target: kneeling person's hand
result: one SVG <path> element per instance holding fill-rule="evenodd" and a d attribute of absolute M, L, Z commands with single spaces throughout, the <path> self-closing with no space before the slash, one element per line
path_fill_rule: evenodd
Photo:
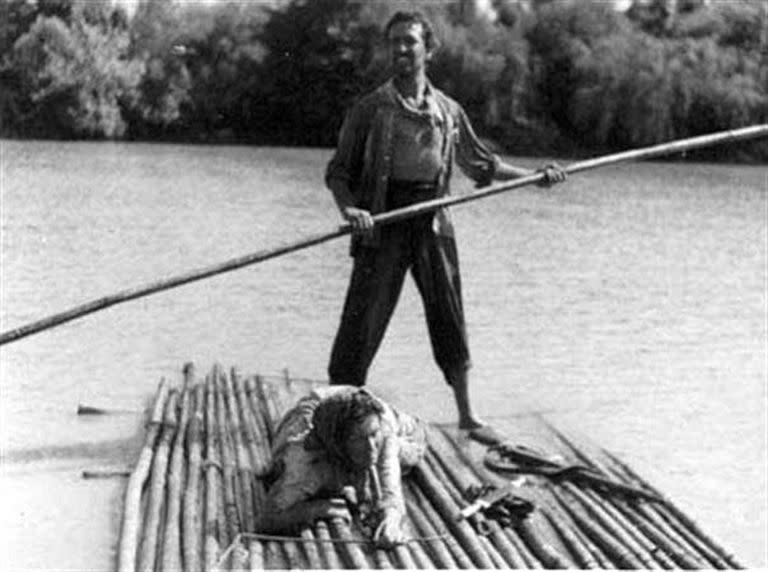
<path fill-rule="evenodd" d="M 405 542 L 406 539 L 402 529 L 402 516 L 398 510 L 387 510 L 373 535 L 373 539 L 375 543 L 381 546 L 391 546 Z"/>
<path fill-rule="evenodd" d="M 353 521 L 345 500 L 340 498 L 334 498 L 326 500 L 317 501 L 313 508 L 312 520 L 340 518 L 348 524 Z"/>

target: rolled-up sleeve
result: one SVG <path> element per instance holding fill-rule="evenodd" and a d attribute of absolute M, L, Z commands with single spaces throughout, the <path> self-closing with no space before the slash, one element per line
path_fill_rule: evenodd
<path fill-rule="evenodd" d="M 359 183 L 363 167 L 366 133 L 366 114 L 363 106 L 357 102 L 347 114 L 340 131 L 337 148 L 327 167 L 325 177 L 326 186 L 333 192 L 337 203 L 340 208 L 348 206 L 356 206 L 355 194 Z"/>
<path fill-rule="evenodd" d="M 405 514 L 405 504 L 402 490 L 401 473 L 398 442 L 397 438 L 393 435 L 385 439 L 382 451 L 377 468 L 379 475 L 381 490 L 381 496 L 378 500 L 378 509 L 397 509 L 401 514 Z"/>
<path fill-rule="evenodd" d="M 459 106 L 457 116 L 456 161 L 462 171 L 480 187 L 489 185 L 493 180 L 499 160 L 476 135 L 465 112 Z"/>

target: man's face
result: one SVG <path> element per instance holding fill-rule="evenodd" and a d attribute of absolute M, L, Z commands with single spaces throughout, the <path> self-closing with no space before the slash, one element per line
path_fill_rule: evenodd
<path fill-rule="evenodd" d="M 431 56 L 431 52 L 427 49 L 424 39 L 424 31 L 421 23 L 403 22 L 394 25 L 391 29 L 389 35 L 389 46 L 390 60 L 396 75 L 403 77 L 412 77 L 418 72 L 426 69 L 426 65 Z"/>

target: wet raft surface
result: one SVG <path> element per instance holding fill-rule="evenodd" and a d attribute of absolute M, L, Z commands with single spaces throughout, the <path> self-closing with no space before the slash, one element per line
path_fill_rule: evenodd
<path fill-rule="evenodd" d="M 467 488 L 484 485 L 505 486 L 513 476 L 487 470 L 482 461 L 488 448 L 472 441 L 454 428 L 430 426 L 427 458 L 404 478 L 410 542 L 390 549 L 379 549 L 367 542 L 355 525 L 339 520 L 317 522 L 288 537 L 267 537 L 253 534 L 265 492 L 259 477 L 269 461 L 271 435 L 282 414 L 318 382 L 285 378 L 242 377 L 217 367 L 198 381 L 188 365 L 181 384 L 160 383 L 141 450 L 126 488 L 117 565 L 120 570 L 162 570 L 374 568 L 604 568 L 655 569 L 738 568 L 738 562 L 670 502 L 662 504 L 610 493 L 580 482 L 526 474 L 512 494 L 529 501 L 536 507 L 525 519 L 500 520 L 482 516 L 459 521 L 459 510 L 468 505 Z M 541 417 L 517 417 L 506 437 L 512 442 L 559 454 L 565 462 L 588 466 L 619 482 L 655 491 L 615 457 L 593 445 L 573 441 Z"/>

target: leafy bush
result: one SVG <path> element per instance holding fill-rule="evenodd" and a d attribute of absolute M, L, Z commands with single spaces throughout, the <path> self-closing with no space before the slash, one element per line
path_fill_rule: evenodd
<path fill-rule="evenodd" d="M 39 16 L 28 31 L 16 41 L 13 51 L 18 86 L 23 94 L 21 105 L 25 112 L 19 123 L 28 135 L 45 134 L 67 137 L 120 137 L 125 133 L 127 125 L 123 117 L 123 109 L 135 101 L 139 82 L 143 71 L 143 64 L 129 57 L 129 38 L 120 18 L 113 18 L 111 13 L 103 13 L 86 4 L 79 4 L 73 11 L 69 25 L 56 16 Z"/>

